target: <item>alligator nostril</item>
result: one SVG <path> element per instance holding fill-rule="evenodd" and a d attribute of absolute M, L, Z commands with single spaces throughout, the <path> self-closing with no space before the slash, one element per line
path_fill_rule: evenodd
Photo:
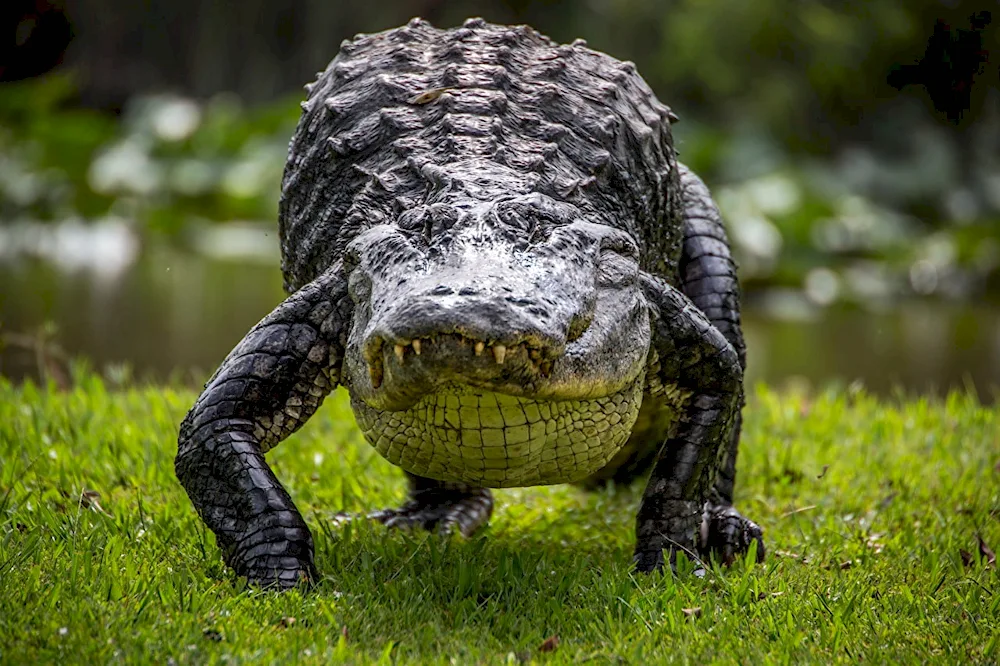
<path fill-rule="evenodd" d="M 430 292 L 434 295 L 449 295 L 453 293 L 453 289 L 445 285 L 438 285 Z"/>
<path fill-rule="evenodd" d="M 467 296 L 475 295 L 478 292 L 474 288 L 466 286 L 461 288 L 458 295 Z"/>

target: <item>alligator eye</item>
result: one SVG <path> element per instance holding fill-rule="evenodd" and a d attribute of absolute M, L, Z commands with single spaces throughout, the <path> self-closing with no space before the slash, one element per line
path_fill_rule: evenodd
<path fill-rule="evenodd" d="M 597 285 L 605 287 L 621 287 L 633 283 L 637 279 L 639 270 L 638 263 L 634 257 L 608 249 L 602 251 L 598 268 Z"/>
<path fill-rule="evenodd" d="M 348 294 L 354 303 L 367 303 L 371 297 L 372 287 L 370 278 L 362 271 L 355 271 L 350 273 L 348 280 Z"/>
<path fill-rule="evenodd" d="M 613 253 L 634 261 L 638 261 L 639 255 L 638 248 L 634 242 L 629 239 L 619 236 L 603 238 L 601 244 L 602 258 L 609 253 Z"/>
<path fill-rule="evenodd" d="M 622 287 L 632 283 L 638 278 L 638 248 L 632 240 L 623 234 L 607 235 L 601 239 L 601 252 L 598 269 L 597 284 L 604 287 Z"/>
<path fill-rule="evenodd" d="M 429 244 L 433 235 L 434 227 L 434 217 L 426 206 L 421 206 L 414 209 L 409 210 L 400 215 L 396 222 L 397 228 L 403 232 L 405 236 L 411 241 L 419 241 L 425 244 Z"/>

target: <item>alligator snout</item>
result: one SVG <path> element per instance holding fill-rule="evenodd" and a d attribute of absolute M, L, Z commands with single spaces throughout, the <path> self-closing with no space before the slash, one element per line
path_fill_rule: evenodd
<path fill-rule="evenodd" d="M 534 303 L 513 302 L 487 286 L 454 288 L 437 285 L 425 291 L 423 296 L 413 296 L 398 303 L 373 321 L 361 348 L 371 387 L 382 391 L 392 399 L 424 393 L 444 384 L 457 383 L 493 388 L 507 384 L 522 386 L 544 380 L 566 350 L 568 328 L 552 307 L 540 308 Z"/>
<path fill-rule="evenodd" d="M 646 352 L 642 342 L 647 324 L 642 296 L 627 283 L 608 282 L 618 264 L 602 259 L 601 234 L 586 223 L 556 229 L 542 240 L 515 242 L 478 218 L 472 218 L 426 246 L 397 230 L 375 228 L 355 243 L 357 258 L 350 274 L 354 321 L 344 364 L 344 377 L 354 396 L 376 410 L 404 411 L 428 394 L 456 385 L 509 395 L 547 399 L 592 398 L 618 391 L 638 374 Z"/>

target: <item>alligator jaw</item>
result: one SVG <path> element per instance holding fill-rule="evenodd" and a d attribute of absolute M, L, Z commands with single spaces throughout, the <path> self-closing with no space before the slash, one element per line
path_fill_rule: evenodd
<path fill-rule="evenodd" d="M 510 345 L 498 342 L 488 343 L 470 338 L 460 334 L 443 334 L 410 340 L 401 340 L 393 344 L 393 354 L 400 366 L 406 365 L 406 358 L 412 355 L 420 356 L 425 346 L 431 347 L 445 344 L 460 348 L 471 347 L 475 356 L 482 356 L 486 348 L 490 349 L 497 365 L 504 365 L 508 352 L 514 354 L 523 352 L 533 367 L 544 376 L 547 374 L 546 370 L 551 370 L 551 362 L 542 362 L 542 353 L 538 347 L 527 342 L 521 342 Z M 365 354 L 370 376 L 381 375 L 383 369 L 379 367 L 382 362 L 381 352 L 385 346 L 384 340 L 375 344 L 374 353 Z"/>
<path fill-rule="evenodd" d="M 541 347 L 528 340 L 502 342 L 477 340 L 459 333 L 431 335 L 410 340 L 400 339 L 388 342 L 382 337 L 373 338 L 364 348 L 363 355 L 372 389 L 381 389 L 387 375 L 398 383 L 405 382 L 425 387 L 447 381 L 465 381 L 478 385 L 488 385 L 498 373 L 545 380 L 552 373 L 554 361 Z"/>

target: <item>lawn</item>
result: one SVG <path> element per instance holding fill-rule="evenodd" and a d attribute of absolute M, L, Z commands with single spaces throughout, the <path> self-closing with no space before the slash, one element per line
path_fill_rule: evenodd
<path fill-rule="evenodd" d="M 196 395 L 187 389 L 145 386 L 112 391 L 93 375 L 80 372 L 71 391 L 0 382 L 0 663 L 539 663 L 910 662 L 996 663 L 1000 652 L 1000 578 L 989 549 L 1000 547 L 1000 413 L 961 393 L 939 400 L 877 399 L 861 391 L 781 392 L 758 386 L 748 404 L 736 504 L 764 527 L 770 554 L 763 565 L 712 569 L 700 579 L 685 561 L 680 578 L 631 574 L 632 520 L 641 488 L 619 488 L 593 494 L 568 486 L 499 491 L 492 525 L 471 540 L 394 532 L 362 522 L 339 526 L 332 516 L 397 504 L 405 493 L 401 475 L 362 440 L 341 390 L 304 429 L 268 456 L 313 529 L 323 581 L 311 593 L 274 594 L 249 589 L 224 568 L 217 548 L 172 474 L 177 425 Z"/>

